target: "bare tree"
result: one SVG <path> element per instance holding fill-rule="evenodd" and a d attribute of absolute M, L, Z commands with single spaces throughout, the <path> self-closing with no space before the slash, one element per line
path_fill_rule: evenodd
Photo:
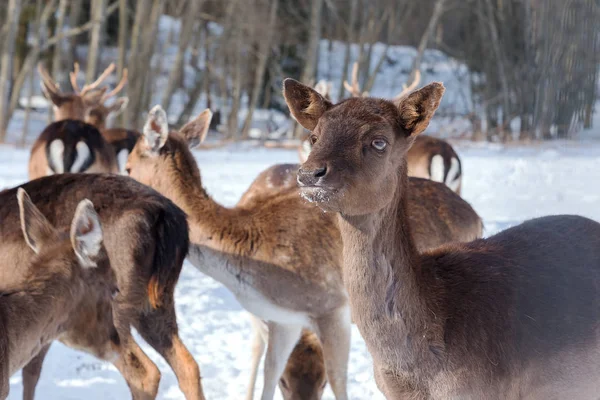
<path fill-rule="evenodd" d="M 12 55 L 14 47 L 17 24 L 18 22 L 21 9 L 21 0 L 9 0 L 6 15 L 6 33 L 2 47 L 2 54 L 0 60 L 0 142 L 3 142 L 5 139 L 9 116 L 8 109 L 8 102 L 12 62 Z"/>
<path fill-rule="evenodd" d="M 95 79 L 99 60 L 99 54 L 102 38 L 102 23 L 105 12 L 106 4 L 105 0 L 92 0 L 91 7 L 91 18 L 94 22 L 94 25 L 91 31 L 90 40 L 88 51 L 88 55 L 86 75 L 86 81 L 91 82 Z"/>
<path fill-rule="evenodd" d="M 258 36 L 259 41 L 257 59 L 257 64 L 255 68 L 254 83 L 252 90 L 247 113 L 242 130 L 242 136 L 246 139 L 251 125 L 253 114 L 258 102 L 260 91 L 263 85 L 263 82 L 271 45 L 271 40 L 277 18 L 278 0 L 270 0 L 269 14 L 264 33 Z"/>
<path fill-rule="evenodd" d="M 169 79 L 161 101 L 162 107 L 168 111 L 173 95 L 180 84 L 182 80 L 185 55 L 189 47 L 201 2 L 200 0 L 198 0 L 189 2 L 189 6 L 182 15 L 182 24 L 179 39 L 177 55 L 171 67 L 171 71 L 169 75 Z"/>

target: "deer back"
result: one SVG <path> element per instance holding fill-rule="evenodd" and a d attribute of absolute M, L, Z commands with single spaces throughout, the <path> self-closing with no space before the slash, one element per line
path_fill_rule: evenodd
<path fill-rule="evenodd" d="M 104 172 L 109 173 L 116 173 L 118 170 L 114 153 L 112 149 L 104 139 L 99 131 L 94 127 L 81 121 L 73 120 L 61 120 L 48 125 L 33 144 L 29 162 L 29 178 L 34 179 L 48 175 L 68 172 L 75 173 L 83 172 L 92 173 Z"/>

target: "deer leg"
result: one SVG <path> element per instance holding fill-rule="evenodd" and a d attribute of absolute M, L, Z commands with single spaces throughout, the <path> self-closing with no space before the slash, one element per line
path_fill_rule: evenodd
<path fill-rule="evenodd" d="M 272 400 L 279 380 L 285 368 L 288 359 L 301 334 L 302 329 L 302 325 L 283 325 L 272 322 L 268 322 L 268 343 L 265 362 L 264 373 L 264 384 L 261 400 Z"/>
<path fill-rule="evenodd" d="M 259 365 L 264 353 L 265 347 L 265 341 L 262 334 L 262 330 L 259 324 L 262 324 L 262 321 L 252 315 L 253 336 L 252 349 L 251 370 L 250 379 L 247 391 L 246 400 L 253 400 L 255 388 Z"/>
<path fill-rule="evenodd" d="M 347 373 L 350 348 L 351 330 L 351 322 L 350 313 L 348 307 L 343 307 L 326 316 L 319 318 L 316 322 L 318 329 L 319 335 L 322 345 L 328 380 L 337 400 L 345 400 L 348 398 L 347 391 Z"/>
<path fill-rule="evenodd" d="M 33 400 L 35 395 L 35 390 L 41 374 L 42 365 L 46 355 L 49 349 L 51 344 L 48 344 L 42 348 L 36 356 L 24 367 L 22 371 L 23 393 L 23 400 Z"/>
<path fill-rule="evenodd" d="M 163 304 L 160 308 L 141 313 L 138 317 L 135 326 L 142 337 L 160 354 L 164 357 L 173 370 L 178 380 L 179 386 L 182 391 L 188 400 L 205 399 L 202 388 L 201 381 L 200 370 L 198 365 L 191 354 L 179 338 L 173 299 L 168 300 L 163 299 Z"/>
<path fill-rule="evenodd" d="M 158 368 L 152 361 L 143 351 L 131 336 L 125 338 L 121 338 L 121 342 L 119 346 L 119 356 L 114 364 L 123 376 L 129 386 L 133 400 L 138 400 L 155 399 L 157 395 L 161 374 Z"/>

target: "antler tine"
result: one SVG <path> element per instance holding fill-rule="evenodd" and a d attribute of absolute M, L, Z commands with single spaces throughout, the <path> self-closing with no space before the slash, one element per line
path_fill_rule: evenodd
<path fill-rule="evenodd" d="M 79 94 L 82 95 L 93 89 L 96 89 L 99 84 L 106 79 L 106 77 L 112 73 L 115 67 L 115 63 L 111 63 L 96 80 L 92 83 L 88 85 L 86 84 L 83 88 Z"/>
<path fill-rule="evenodd" d="M 412 83 L 408 86 L 405 85 L 407 84 L 403 84 L 403 90 L 393 99 L 396 101 L 401 99 L 405 96 L 413 91 L 419 85 L 421 77 L 421 74 L 419 70 L 415 70 L 415 76 Z"/>
<path fill-rule="evenodd" d="M 79 72 L 79 66 L 78 62 L 74 62 L 74 70 L 71 72 L 69 72 L 70 81 L 74 92 L 78 94 L 82 92 L 77 82 L 77 76 Z"/>
<path fill-rule="evenodd" d="M 101 101 L 102 103 L 111 97 L 112 97 L 119 93 L 123 88 L 126 84 L 128 80 L 128 70 L 126 67 L 124 70 L 123 68 L 122 78 L 114 89 L 108 93 L 104 95 Z"/>
<path fill-rule="evenodd" d="M 39 73 L 45 85 L 54 88 L 54 90 L 58 91 L 60 90 L 58 84 L 54 81 L 45 67 L 44 67 L 42 62 L 39 62 L 37 68 Z"/>
<path fill-rule="evenodd" d="M 352 84 L 351 84 L 344 80 L 344 86 L 347 91 L 354 97 L 364 97 L 368 95 L 368 92 L 361 92 L 361 90 L 358 81 L 358 66 L 359 68 L 358 62 L 353 63 L 352 76 Z"/>

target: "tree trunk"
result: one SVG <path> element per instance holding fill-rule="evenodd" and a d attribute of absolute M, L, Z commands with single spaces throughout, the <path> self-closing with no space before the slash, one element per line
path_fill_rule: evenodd
<path fill-rule="evenodd" d="M 27 103 L 25 107 L 25 112 L 23 126 L 19 143 L 21 147 L 25 147 L 26 139 L 28 134 L 29 128 L 29 124 L 31 112 L 31 99 L 34 93 L 34 69 L 32 69 L 29 75 L 29 83 L 27 99 Z M 37 41 L 41 40 L 40 35 L 41 35 L 40 28 L 40 23 L 42 7 L 42 0 L 36 0 L 36 17 L 34 21 L 33 28 L 33 32 L 38 34 Z"/>
<path fill-rule="evenodd" d="M 9 116 L 8 111 L 8 101 L 9 95 L 8 90 L 10 86 L 12 59 L 17 26 L 21 9 L 21 0 L 9 0 L 7 11 L 7 18 L 5 23 L 6 27 L 6 33 L 2 47 L 3 51 L 0 60 L 0 143 L 4 142 L 6 135 L 6 129 L 8 125 Z"/>
<path fill-rule="evenodd" d="M 321 28 L 322 22 L 321 20 L 323 4 L 323 0 L 311 0 L 311 7 L 309 29 L 309 35 L 307 51 L 307 56 L 305 60 L 303 71 L 301 78 L 301 82 L 305 83 L 314 80 L 316 75 L 316 69 L 318 58 L 320 38 L 321 38 Z M 302 136 L 303 130 L 302 126 L 297 123 L 294 133 L 294 137 L 299 138 Z"/>
<path fill-rule="evenodd" d="M 433 12 L 426 29 L 421 38 L 417 50 L 417 54 L 413 61 L 411 72 L 409 77 L 408 82 L 413 82 L 417 70 L 420 70 L 420 67 L 424 53 L 429 41 L 433 34 L 440 18 L 443 13 L 446 0 L 437 0 L 435 4 Z"/>
<path fill-rule="evenodd" d="M 118 49 L 117 72 L 117 76 L 122 76 L 126 63 L 127 46 L 128 24 L 128 0 L 119 0 L 119 20 L 118 43 Z"/>
<path fill-rule="evenodd" d="M 270 8 L 265 37 L 260 40 L 259 47 L 257 65 L 255 70 L 254 83 L 246 117 L 244 123 L 242 130 L 242 135 L 244 139 L 248 137 L 248 134 L 252 120 L 253 113 L 257 105 L 264 78 L 266 68 L 271 46 L 271 38 L 273 34 L 273 29 L 275 25 L 277 18 L 278 0 L 271 0 Z"/>
<path fill-rule="evenodd" d="M 99 61 L 99 55 L 102 37 L 102 23 L 106 7 L 105 0 L 92 0 L 91 7 L 91 18 L 94 22 L 94 25 L 91 31 L 90 44 L 89 42 L 86 78 L 86 82 L 92 82 L 96 79 L 97 69 Z"/>
<path fill-rule="evenodd" d="M 347 40 L 345 50 L 343 66 L 342 74 L 342 78 L 339 85 L 338 100 L 341 100 L 344 96 L 344 83 L 348 78 L 348 69 L 350 62 L 351 46 L 354 42 L 354 30 L 356 23 L 357 6 L 358 0 L 351 0 L 350 7 L 350 13 L 349 22 L 347 28 Z"/>
<path fill-rule="evenodd" d="M 61 74 L 62 68 L 62 43 L 65 17 L 67 10 L 68 0 L 60 0 L 58 8 L 58 12 L 55 34 L 58 40 L 58 45 L 54 47 L 51 74 L 54 80 L 58 82 L 64 88 L 68 87 L 68 73 Z M 51 106 L 48 109 L 48 121 L 49 123 L 52 119 L 53 114 Z"/>
<path fill-rule="evenodd" d="M 178 51 L 175 60 L 171 66 L 167 87 L 163 95 L 161 102 L 163 109 L 168 112 L 172 97 L 182 79 L 183 73 L 184 72 L 183 68 L 185 56 L 192 38 L 197 15 L 201 4 L 200 0 L 191 1 L 191 2 L 188 8 L 182 17 L 182 23 L 178 47 Z"/>

